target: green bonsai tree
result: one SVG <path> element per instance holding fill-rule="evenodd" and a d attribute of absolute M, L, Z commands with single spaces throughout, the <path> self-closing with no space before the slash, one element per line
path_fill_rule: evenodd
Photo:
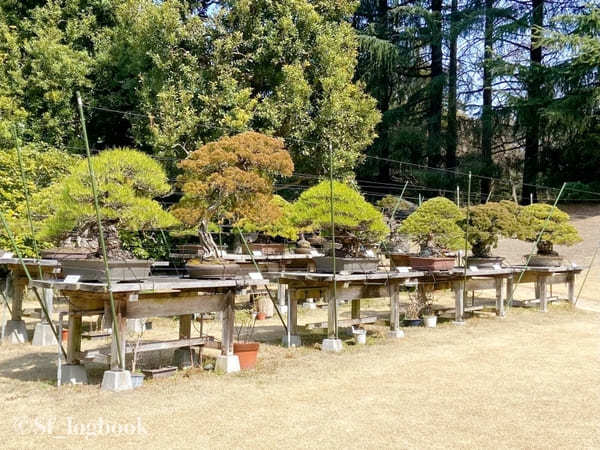
<path fill-rule="evenodd" d="M 98 189 L 98 198 L 109 257 L 115 258 L 126 258 L 131 257 L 130 253 L 124 250 L 118 234 L 119 230 L 137 231 L 147 229 L 165 228 L 176 224 L 177 220 L 152 198 L 169 193 L 170 189 L 165 172 L 160 164 L 145 154 L 131 149 L 124 148 L 103 151 L 92 158 Z M 94 204 L 94 199 L 87 161 L 81 160 L 67 177 L 37 194 L 34 201 L 37 215 L 45 217 L 40 233 L 40 237 L 61 245 L 74 247 L 87 246 L 98 255 L 98 230 Z"/>
<path fill-rule="evenodd" d="M 431 256 L 440 255 L 446 250 L 457 250 L 465 247 L 464 234 L 458 223 L 465 218 L 463 212 L 451 201 L 442 197 L 437 197 L 426 201 L 404 220 L 399 228 L 398 232 L 409 235 L 413 241 L 420 246 L 420 256 Z"/>
<path fill-rule="evenodd" d="M 272 202 L 273 180 L 279 176 L 290 176 L 293 171 L 293 162 L 282 141 L 256 132 L 246 132 L 230 137 L 225 137 L 200 147 L 178 165 L 184 171 L 178 180 L 184 194 L 180 201 L 173 209 L 173 213 L 186 225 L 198 227 L 198 235 L 203 251 L 203 259 L 213 259 L 219 255 L 218 249 L 208 229 L 210 221 L 222 225 L 225 221 L 234 226 L 244 219 L 258 227 L 266 226 L 277 221 L 283 213 L 277 204 Z"/>
<path fill-rule="evenodd" d="M 374 206 L 367 202 L 359 192 L 351 187 L 340 182 L 333 181 L 334 229 L 336 241 L 342 244 L 342 251 L 344 255 L 353 256 L 360 256 L 362 252 L 362 247 L 379 243 L 385 238 L 389 231 L 384 221 L 383 215 Z M 293 206 L 292 223 L 296 226 L 308 232 L 319 232 L 326 237 L 331 235 L 330 188 L 330 181 L 324 181 L 303 192 Z"/>
<path fill-rule="evenodd" d="M 377 202 L 377 205 L 381 210 L 384 216 L 385 221 L 390 230 L 388 237 L 384 243 L 383 246 L 387 251 L 396 252 L 408 253 L 410 248 L 410 241 L 407 236 L 398 232 L 399 222 L 396 217 L 398 211 L 402 211 L 406 214 L 414 209 L 414 205 L 408 201 L 392 195 L 387 195 Z"/>
<path fill-rule="evenodd" d="M 537 254 L 542 255 L 558 255 L 554 250 L 553 245 L 563 245 L 570 246 L 576 244 L 582 240 L 577 230 L 573 225 L 569 223 L 570 218 L 568 214 L 556 208 L 553 212 L 545 228 L 537 245 Z M 518 217 L 518 227 L 516 236 L 518 239 L 530 242 L 536 242 L 539 235 L 542 231 L 547 218 L 552 210 L 552 206 L 546 204 L 538 203 L 523 207 Z"/>
<path fill-rule="evenodd" d="M 258 232 L 270 237 L 279 237 L 290 240 L 294 240 L 298 239 L 299 229 L 291 222 L 292 204 L 278 195 L 274 195 L 269 202 L 269 206 L 272 211 L 280 211 L 279 216 L 274 221 L 267 223 L 257 223 L 245 218 L 241 219 L 237 224 L 242 232 L 247 233 Z"/>
<path fill-rule="evenodd" d="M 517 227 L 517 212 L 519 207 L 513 202 L 503 201 L 501 202 L 490 202 L 471 207 L 469 213 L 468 241 L 471 247 L 473 256 L 478 257 L 490 257 L 492 249 L 497 247 L 498 240 L 501 236 L 510 238 L 515 235 Z M 467 227 L 466 217 L 461 223 L 463 229 L 466 231 Z"/>

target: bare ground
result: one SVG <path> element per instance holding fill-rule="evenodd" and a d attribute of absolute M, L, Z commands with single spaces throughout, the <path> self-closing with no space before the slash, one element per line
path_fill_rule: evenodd
<path fill-rule="evenodd" d="M 139 390 L 118 394 L 101 392 L 98 387 L 104 366 L 91 365 L 89 386 L 55 388 L 56 352 L 52 349 L 39 350 L 30 346 L 0 346 L 0 403 L 3 412 L 0 427 L 3 448 L 58 447 L 192 448 L 373 447 L 595 448 L 600 446 L 600 402 L 599 313 L 570 307 L 564 303 L 551 305 L 548 315 L 533 309 L 511 308 L 504 320 L 485 313 L 469 319 L 463 328 L 444 321 L 437 329 L 405 329 L 406 338 L 392 341 L 383 338 L 386 329 L 382 322 L 369 328 L 368 346 L 356 347 L 347 340 L 342 354 L 323 354 L 314 347 L 323 335 L 304 335 L 305 347 L 287 350 L 276 344 L 282 332 L 276 319 L 259 322 L 257 336 L 262 342 L 257 370 L 223 377 L 200 369 L 179 373 L 172 379 L 148 381 Z M 573 217 L 586 243 L 561 252 L 580 264 L 588 264 L 600 234 L 595 210 L 580 209 Z M 600 282 L 596 262 L 583 291 L 581 305 L 600 310 Z M 142 432 L 129 435 L 91 433 L 100 419 L 113 424 L 142 424 Z M 159 318 L 145 338 L 176 337 L 176 322 Z M 497 252 L 516 262 L 530 249 L 529 245 L 504 241 Z M 371 300 L 362 304 L 365 311 L 385 314 L 388 307 L 385 300 Z M 326 319 L 326 311 L 302 311 L 299 316 L 301 324 Z M 143 356 L 142 365 L 169 364 L 171 353 Z M 531 288 L 518 287 L 517 298 L 531 296 Z M 218 323 L 208 323 L 209 332 L 219 335 Z M 90 433 L 81 433 L 78 424 L 91 424 Z M 446 304 L 450 297 L 440 296 L 435 301 Z M 349 313 L 347 305 L 342 308 L 343 316 Z M 86 346 L 104 345 L 99 341 Z"/>

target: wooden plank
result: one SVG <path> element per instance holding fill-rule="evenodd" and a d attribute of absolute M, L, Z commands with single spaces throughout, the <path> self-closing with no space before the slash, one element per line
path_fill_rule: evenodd
<path fill-rule="evenodd" d="M 351 301 L 351 315 L 352 319 L 358 319 L 360 318 L 360 314 L 361 306 L 360 299 L 354 299 L 352 300 Z"/>
<path fill-rule="evenodd" d="M 71 311 L 69 314 L 69 322 L 68 326 L 69 332 L 68 336 L 67 353 L 67 364 L 78 364 L 79 362 L 78 356 L 81 350 L 82 315 L 78 314 Z"/>
<path fill-rule="evenodd" d="M 179 295 L 166 296 L 164 295 L 140 294 L 137 302 L 127 302 L 127 318 L 162 317 L 175 316 L 188 314 L 221 311 L 225 309 L 226 303 L 226 294 L 204 295 L 191 295 L 183 293 Z"/>
<path fill-rule="evenodd" d="M 378 320 L 376 316 L 370 316 L 357 319 L 344 319 L 338 320 L 338 327 L 349 327 L 354 325 L 363 324 L 374 323 Z M 329 321 L 325 322 L 320 322 L 308 324 L 304 326 L 306 330 L 323 329 L 327 329 L 328 327 Z"/>
<path fill-rule="evenodd" d="M 187 314 L 179 316 L 179 340 L 187 339 L 191 339 L 191 332 L 192 314 Z"/>

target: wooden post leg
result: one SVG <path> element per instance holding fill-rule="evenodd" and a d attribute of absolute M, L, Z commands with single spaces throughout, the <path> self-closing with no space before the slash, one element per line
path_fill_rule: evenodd
<path fill-rule="evenodd" d="M 189 314 L 179 316 L 179 339 L 187 339 L 191 338 L 191 326 L 193 315 Z"/>
<path fill-rule="evenodd" d="M 390 331 L 396 331 L 400 329 L 399 312 L 400 295 L 398 289 L 394 289 L 394 290 L 390 299 L 391 302 L 390 307 Z"/>
<path fill-rule="evenodd" d="M 278 286 L 277 294 L 278 302 L 278 306 L 281 310 L 281 307 L 286 306 L 286 285 L 279 283 Z"/>
<path fill-rule="evenodd" d="M 25 290 L 26 282 L 20 277 L 13 278 L 12 301 L 12 308 L 11 319 L 14 321 L 18 321 L 22 320 L 22 306 Z"/>
<path fill-rule="evenodd" d="M 361 301 L 360 299 L 353 299 L 351 302 L 351 318 L 354 319 L 360 319 Z"/>
<path fill-rule="evenodd" d="M 541 298 L 541 289 L 540 287 L 542 275 L 539 275 L 536 280 L 535 287 L 535 298 L 536 300 L 540 300 Z"/>
<path fill-rule="evenodd" d="M 80 312 L 69 310 L 69 319 L 68 326 L 69 330 L 68 334 L 67 355 L 67 364 L 80 364 L 79 356 L 81 349 L 82 316 Z"/>
<path fill-rule="evenodd" d="M 336 300 L 334 297 L 332 288 L 330 288 L 327 293 L 328 307 L 328 338 L 337 338 L 337 315 Z"/>
<path fill-rule="evenodd" d="M 233 341 L 235 321 L 234 312 L 234 307 L 235 295 L 234 290 L 229 290 L 226 295 L 226 305 L 223 312 L 222 327 L 222 343 L 221 354 L 226 356 L 233 354 Z"/>
<path fill-rule="evenodd" d="M 113 329 L 111 343 L 111 370 L 125 369 L 125 351 L 126 343 L 127 323 L 127 319 L 123 317 L 120 311 L 116 311 L 116 323 L 111 324 Z M 121 357 L 122 366 L 119 368 L 119 354 L 117 346 L 117 333 L 115 333 L 115 328 L 118 332 L 118 339 Z"/>
<path fill-rule="evenodd" d="M 568 301 L 572 304 L 574 304 L 575 300 L 575 274 L 572 272 L 570 272 L 567 277 L 568 293 Z"/>
<path fill-rule="evenodd" d="M 297 336 L 297 318 L 298 298 L 296 290 L 291 292 L 289 292 L 290 298 L 289 308 L 288 313 L 288 325 L 290 332 L 290 336 Z"/>
<path fill-rule="evenodd" d="M 547 277 L 543 276 L 538 277 L 539 283 L 539 287 L 538 287 L 540 294 L 540 311 L 543 312 L 547 312 Z"/>
<path fill-rule="evenodd" d="M 504 307 L 503 290 L 502 291 L 503 283 L 503 278 L 495 277 L 496 299 L 496 315 L 500 317 L 504 317 L 505 315 Z"/>
<path fill-rule="evenodd" d="M 508 302 L 510 306 L 512 304 L 513 296 L 514 283 L 514 279 L 512 275 L 511 275 L 507 278 L 506 289 L 506 296 L 507 302 Z"/>
<path fill-rule="evenodd" d="M 455 295 L 455 323 L 464 323 L 464 299 L 463 280 L 453 282 L 453 287 Z"/>

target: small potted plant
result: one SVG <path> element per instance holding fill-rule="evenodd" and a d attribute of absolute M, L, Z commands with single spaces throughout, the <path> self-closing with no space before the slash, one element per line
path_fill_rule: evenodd
<path fill-rule="evenodd" d="M 404 220 L 398 230 L 401 233 L 408 235 L 419 247 L 419 254 L 415 256 L 411 255 L 409 258 L 410 266 L 419 270 L 451 270 L 454 266 L 455 258 L 446 256 L 447 251 L 462 249 L 465 245 L 464 232 L 457 223 L 464 218 L 462 211 L 451 201 L 442 197 L 437 197 L 426 201 Z"/>
<path fill-rule="evenodd" d="M 293 169 L 293 162 L 282 141 L 256 132 L 246 132 L 230 137 L 225 137 L 200 147 L 178 165 L 184 171 L 178 180 L 184 194 L 173 210 L 173 214 L 185 224 L 197 227 L 201 250 L 199 258 L 187 262 L 186 267 L 190 276 L 200 278 L 221 278 L 236 275 L 239 271 L 239 265 L 223 260 L 215 242 L 209 231 L 208 227 L 211 222 L 236 226 L 244 219 L 259 226 L 265 226 L 281 217 L 282 211 L 272 201 L 273 182 L 276 177 L 292 175 Z"/>
<path fill-rule="evenodd" d="M 258 342 L 252 341 L 255 327 L 256 314 L 250 314 L 246 311 L 238 311 L 236 317 L 238 324 L 236 327 L 236 338 L 237 342 L 234 342 L 233 347 L 234 354 L 238 356 L 241 369 L 251 369 L 255 368 L 260 345 Z"/>
<path fill-rule="evenodd" d="M 498 256 L 492 256 L 492 249 L 497 247 L 499 237 L 511 238 L 515 235 L 517 226 L 517 214 L 519 206 L 513 202 L 507 201 L 498 202 L 490 202 L 472 207 L 469 212 L 469 222 L 467 238 L 471 248 L 472 255 L 467 258 L 467 265 L 486 268 L 490 268 L 502 263 L 505 258 Z M 467 220 L 465 219 L 461 224 L 463 228 L 467 232 Z"/>
<path fill-rule="evenodd" d="M 537 253 L 532 255 L 524 255 L 524 260 L 532 266 L 561 266 L 563 258 L 554 250 L 554 245 L 563 245 L 570 246 L 576 244 L 582 240 L 577 230 L 573 225 L 569 223 L 570 218 L 568 214 L 557 208 L 552 212 L 552 206 L 546 204 L 538 203 L 522 207 L 519 216 L 518 214 L 517 238 L 529 242 L 537 242 Z M 548 222 L 545 221 L 553 212 Z M 539 233 L 543 233 L 542 234 L 538 242 Z"/>
<path fill-rule="evenodd" d="M 358 191 L 347 185 L 340 182 L 334 181 L 333 186 L 334 231 L 336 244 L 336 272 L 376 272 L 378 265 L 378 257 L 368 256 L 368 247 L 382 241 L 389 231 L 384 222 L 382 214 L 372 205 L 366 201 Z M 292 217 L 292 221 L 297 227 L 310 231 L 318 231 L 322 236 L 327 237 L 331 236 L 330 181 L 324 181 L 303 192 L 294 204 Z M 329 256 L 321 256 L 313 258 L 318 272 L 333 272 L 333 250 L 330 245 Z"/>
<path fill-rule="evenodd" d="M 150 275 L 151 261 L 135 259 L 130 251 L 125 250 L 119 232 L 171 227 L 179 222 L 152 198 L 168 194 L 170 189 L 165 171 L 160 164 L 141 152 L 124 148 L 103 151 L 92 157 L 98 192 L 98 200 L 112 281 L 143 279 Z M 38 205 L 46 209 L 39 239 L 53 241 L 66 251 L 55 250 L 55 257 L 63 253 L 62 270 L 64 275 L 80 275 L 82 280 L 94 280 L 103 281 L 107 279 L 99 241 L 99 231 L 94 206 L 94 201 L 87 161 L 80 161 L 66 178 L 38 193 Z"/>
<path fill-rule="evenodd" d="M 295 241 L 298 237 L 298 229 L 291 223 L 290 212 L 293 205 L 278 195 L 274 195 L 270 201 L 270 206 L 273 211 L 279 211 L 279 217 L 275 218 L 272 222 L 258 224 L 247 219 L 243 219 L 238 222 L 238 226 L 245 236 L 249 233 L 257 233 L 257 239 L 249 245 L 249 251 L 259 251 L 264 255 L 279 255 L 285 253 L 285 244 L 282 242 L 273 242 L 273 238 L 277 238 L 288 241 Z M 247 252 L 248 248 L 243 250 Z"/>

